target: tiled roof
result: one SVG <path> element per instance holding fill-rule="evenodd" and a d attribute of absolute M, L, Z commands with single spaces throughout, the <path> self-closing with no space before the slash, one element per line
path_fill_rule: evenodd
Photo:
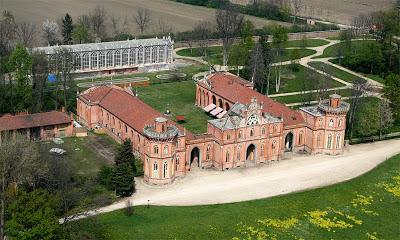
<path fill-rule="evenodd" d="M 154 124 L 154 120 L 159 117 L 165 117 L 165 116 L 142 101 L 137 97 L 132 95 L 123 89 L 115 86 L 106 85 L 102 86 L 94 87 L 79 95 L 79 98 L 85 102 L 96 103 L 103 108 L 115 116 L 130 127 L 142 134 L 145 126 Z M 168 118 L 168 123 L 177 126 L 180 131 L 180 134 L 183 134 L 183 128 Z M 190 132 L 186 131 L 187 136 L 192 134 Z"/>
<path fill-rule="evenodd" d="M 46 112 L 33 114 L 17 115 L 13 116 L 9 115 L 0 117 L 0 131 L 14 130 L 31 128 L 45 126 L 49 126 L 62 124 L 66 124 L 71 122 L 71 118 L 66 114 L 62 112 L 54 111 Z"/>
<path fill-rule="evenodd" d="M 245 86 L 242 79 L 232 74 L 228 73 L 219 72 L 211 75 L 207 76 L 208 80 L 211 84 L 211 91 L 233 103 L 240 102 L 238 103 L 246 104 L 250 103 L 252 98 L 255 97 L 259 103 L 263 104 L 263 111 L 275 117 L 283 117 L 284 125 L 287 126 L 292 126 L 304 123 L 304 120 L 300 112 L 291 109 L 283 104 L 279 103 L 260 93 Z M 199 80 L 199 84 L 206 88 L 208 86 L 203 82 Z"/>

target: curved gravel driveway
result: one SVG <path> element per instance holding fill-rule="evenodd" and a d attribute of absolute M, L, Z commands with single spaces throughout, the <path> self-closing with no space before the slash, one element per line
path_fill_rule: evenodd
<path fill-rule="evenodd" d="M 339 156 L 313 155 L 303 155 L 297 156 L 291 160 L 286 160 L 276 163 L 252 168 L 223 171 L 209 170 L 199 170 L 189 173 L 184 178 L 176 180 L 173 184 L 160 187 L 145 185 L 141 179 L 137 179 L 137 191 L 134 196 L 95 211 L 88 212 L 85 216 L 77 217 L 82 218 L 87 216 L 112 211 L 126 207 L 128 199 L 134 205 L 146 205 L 149 199 L 151 205 L 180 206 L 228 203 L 265 198 L 330 185 L 348 180 L 364 174 L 389 158 L 400 153 L 400 139 L 372 143 L 347 146 L 343 155 Z"/>

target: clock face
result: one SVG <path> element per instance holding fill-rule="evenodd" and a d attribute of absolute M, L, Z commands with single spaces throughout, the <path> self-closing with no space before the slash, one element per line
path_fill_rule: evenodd
<path fill-rule="evenodd" d="M 250 118 L 249 116 L 247 120 L 247 125 L 254 125 L 259 123 L 259 120 L 257 116 L 253 114 L 252 116 L 251 114 Z"/>

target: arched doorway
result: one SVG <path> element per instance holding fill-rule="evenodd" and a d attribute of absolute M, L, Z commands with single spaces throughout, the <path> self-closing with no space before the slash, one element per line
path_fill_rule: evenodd
<path fill-rule="evenodd" d="M 229 111 L 230 107 L 228 103 L 225 103 L 225 110 L 228 111 Z"/>
<path fill-rule="evenodd" d="M 294 136 L 292 132 L 291 132 L 287 134 L 285 138 L 285 151 L 289 152 L 293 150 L 293 140 Z"/>
<path fill-rule="evenodd" d="M 200 151 L 198 147 L 196 147 L 192 149 L 191 154 L 190 163 L 190 167 L 194 166 L 199 167 L 200 165 Z"/>
<path fill-rule="evenodd" d="M 223 108 L 223 103 L 221 99 L 219 99 L 218 102 L 218 106 L 221 108 Z"/>
<path fill-rule="evenodd" d="M 255 146 L 254 144 L 250 144 L 247 149 L 246 154 L 246 161 L 254 161 L 256 157 L 256 151 Z"/>
<path fill-rule="evenodd" d="M 213 94 L 212 99 L 212 101 L 215 106 L 216 104 L 216 98 Z"/>

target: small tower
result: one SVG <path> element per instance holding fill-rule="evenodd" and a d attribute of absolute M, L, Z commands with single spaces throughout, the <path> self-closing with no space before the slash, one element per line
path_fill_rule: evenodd
<path fill-rule="evenodd" d="M 155 118 L 155 131 L 158 133 L 162 133 L 166 131 L 167 129 L 167 119 L 162 117 L 157 117 L 159 118 Z"/>
<path fill-rule="evenodd" d="M 329 96 L 329 103 L 330 107 L 334 108 L 338 108 L 341 104 L 341 96 L 337 94 L 333 94 Z"/>

